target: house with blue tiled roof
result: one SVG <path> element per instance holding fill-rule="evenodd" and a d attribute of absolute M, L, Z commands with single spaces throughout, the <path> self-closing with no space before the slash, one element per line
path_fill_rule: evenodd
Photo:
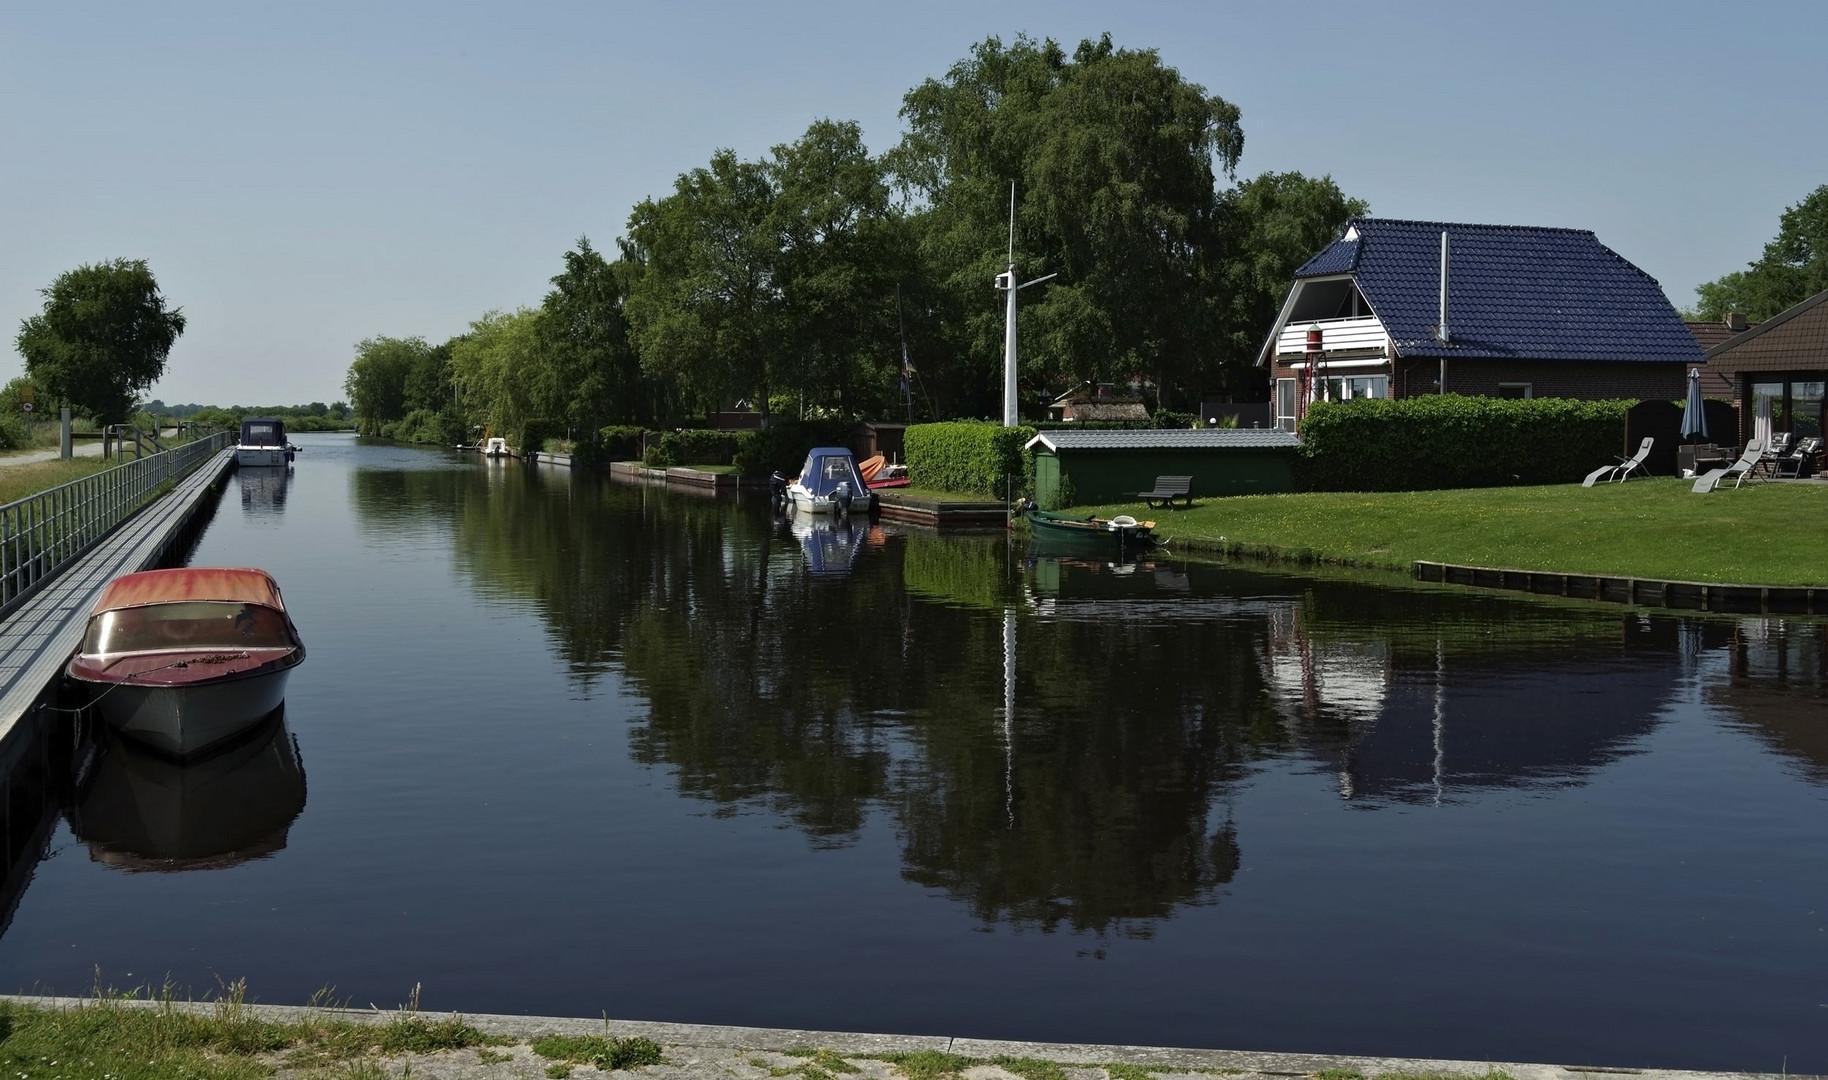
<path fill-rule="evenodd" d="M 1360 218 L 1299 270 L 1257 361 L 1271 370 L 1276 424 L 1293 431 L 1310 401 L 1369 397 L 1400 398 L 1438 393 L 1514 397 L 1682 399 L 1687 370 L 1703 362 L 1703 351 L 1655 280 L 1584 230 Z"/>

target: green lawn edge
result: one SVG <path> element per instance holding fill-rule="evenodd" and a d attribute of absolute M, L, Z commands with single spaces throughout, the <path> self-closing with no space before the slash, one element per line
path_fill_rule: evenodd
<path fill-rule="evenodd" d="M 1133 501 L 1077 509 L 1103 516 L 1126 514 L 1151 520 L 1169 548 L 1289 561 L 1409 571 L 1417 560 L 1510 569 L 1762 586 L 1828 586 L 1828 484 L 1767 482 L 1695 495 L 1690 480 L 1653 478 L 1590 488 L 1568 485 L 1410 492 L 1343 493 L 1324 492 L 1197 499 L 1192 509 L 1145 509 Z"/>

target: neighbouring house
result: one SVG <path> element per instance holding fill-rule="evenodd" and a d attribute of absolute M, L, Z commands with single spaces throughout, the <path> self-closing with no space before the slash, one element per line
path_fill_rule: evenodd
<path fill-rule="evenodd" d="M 1743 313 L 1731 312 L 1722 320 L 1686 320 L 1685 324 L 1704 352 L 1713 348 L 1754 327 L 1759 324 L 1749 322 Z M 1716 398 L 1732 398 L 1735 393 L 1734 376 L 1711 371 L 1703 365 L 1700 369 L 1704 396 Z"/>
<path fill-rule="evenodd" d="M 1286 492 L 1294 488 L 1293 455 L 1300 442 L 1293 434 L 1276 429 L 1204 429 L 1102 430 L 1052 430 L 1039 433 L 1025 445 L 1035 454 L 1035 498 L 1044 507 L 1120 502 L 1152 489 L 1156 476 L 1191 476 L 1193 498 Z"/>
<path fill-rule="evenodd" d="M 1311 401 L 1362 398 L 1400 398 L 1438 393 L 1527 398 L 1533 397 L 1679 399 L 1686 393 L 1686 369 L 1703 362 L 1704 352 L 1654 279 L 1583 230 L 1357 218 L 1342 236 L 1295 272 L 1295 280 L 1257 359 L 1272 372 L 1275 422 L 1293 431 Z"/>
<path fill-rule="evenodd" d="M 1103 421 L 1148 422 L 1150 416 L 1140 396 L 1120 394 L 1112 384 L 1100 384 L 1095 388 L 1083 383 L 1080 387 L 1060 395 L 1047 407 L 1055 420 L 1068 422 Z"/>
<path fill-rule="evenodd" d="M 1790 432 L 1797 438 L 1823 435 L 1824 382 L 1828 380 L 1828 291 L 1821 292 L 1769 319 L 1708 349 L 1707 370 L 1733 380 L 1733 395 L 1739 410 L 1738 440 L 1742 443 L 1751 435 L 1761 400 L 1769 400 L 1773 432 Z"/>

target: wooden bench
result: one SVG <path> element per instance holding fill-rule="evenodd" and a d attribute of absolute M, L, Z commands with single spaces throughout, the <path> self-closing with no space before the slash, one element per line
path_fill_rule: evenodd
<path fill-rule="evenodd" d="M 1164 508 L 1173 509 L 1173 500 L 1178 497 L 1182 499 L 1186 507 L 1191 507 L 1191 476 L 1158 476 L 1154 482 L 1154 490 L 1136 493 L 1150 508 L 1159 504 Z"/>

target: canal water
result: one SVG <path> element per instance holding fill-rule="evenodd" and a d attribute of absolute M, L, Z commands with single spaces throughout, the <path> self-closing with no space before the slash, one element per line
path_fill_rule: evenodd
<path fill-rule="evenodd" d="M 309 648 L 280 722 L 218 759 L 181 769 L 110 740 L 48 754 L 11 789 L 11 834 L 36 837 L 7 873 L 0 987 L 65 993 L 170 982 L 197 994 L 242 977 L 259 1000 L 299 1003 L 324 986 L 355 1004 L 396 1005 L 421 983 L 427 1008 L 1077 1041 L 1803 1072 L 1828 1070 L 1828 636 L 1812 621 L 1681 617 L 1531 598 L 1163 560 L 1127 566 L 1033 556 L 999 536 L 951 538 L 885 525 L 811 529 L 771 520 L 766 506 L 331 436 L 309 436 L 290 476 L 233 475 L 191 561 L 264 566 L 277 576 Z"/>

